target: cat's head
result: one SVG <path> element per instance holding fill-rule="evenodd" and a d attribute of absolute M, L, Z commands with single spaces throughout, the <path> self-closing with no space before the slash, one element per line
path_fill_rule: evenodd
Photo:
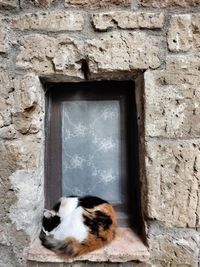
<path fill-rule="evenodd" d="M 42 222 L 42 227 L 44 232 L 48 235 L 49 231 L 50 232 L 60 224 L 61 220 L 59 216 L 57 216 L 56 212 L 52 210 L 44 210 Z"/>

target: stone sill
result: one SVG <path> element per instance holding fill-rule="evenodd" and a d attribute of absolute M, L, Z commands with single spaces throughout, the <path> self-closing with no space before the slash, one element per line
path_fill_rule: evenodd
<path fill-rule="evenodd" d="M 39 239 L 34 242 L 33 246 L 29 249 L 28 256 L 28 261 L 45 262 L 49 262 L 58 263 L 79 261 L 102 262 L 125 262 L 130 261 L 149 262 L 150 255 L 146 247 L 138 236 L 129 228 L 118 228 L 117 231 L 116 238 L 108 245 L 103 248 L 94 251 L 83 256 L 77 257 L 73 259 L 64 259 L 59 257 L 53 252 L 47 249 L 42 246 Z"/>

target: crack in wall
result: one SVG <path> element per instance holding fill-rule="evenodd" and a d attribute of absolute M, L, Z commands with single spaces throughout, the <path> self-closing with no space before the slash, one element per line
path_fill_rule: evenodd
<path fill-rule="evenodd" d="M 199 218 L 200 220 L 199 216 L 198 211 L 200 203 L 200 181 L 198 175 L 197 160 L 197 155 L 194 160 L 193 167 L 194 176 L 197 182 L 197 187 L 198 185 L 197 189 L 196 194 L 197 192 L 197 201 L 195 215 L 196 213 L 196 227 L 197 229 L 200 225 L 199 222 L 200 224 Z"/>
<path fill-rule="evenodd" d="M 90 73 L 89 68 L 88 60 L 86 59 L 82 59 L 81 62 L 81 71 L 83 72 L 85 80 L 89 80 Z"/>
<path fill-rule="evenodd" d="M 125 44 L 127 55 L 128 53 L 129 63 L 129 69 L 131 69 L 131 65 L 130 56 L 131 58 L 129 50 L 129 46 L 125 38 L 123 38 L 123 34 L 121 34 L 121 38 L 124 44 Z"/>

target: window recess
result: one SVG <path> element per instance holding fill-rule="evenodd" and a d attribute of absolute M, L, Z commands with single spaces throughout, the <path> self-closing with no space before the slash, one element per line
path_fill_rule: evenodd
<path fill-rule="evenodd" d="M 61 195 L 95 195 L 103 198 L 111 202 L 117 211 L 118 224 L 122 226 L 133 226 L 138 228 L 141 223 L 139 186 L 138 165 L 138 151 L 137 122 L 135 98 L 134 82 L 130 81 L 101 81 L 97 82 L 71 83 L 56 83 L 47 85 L 46 102 L 46 180 L 46 207 L 50 208 Z"/>

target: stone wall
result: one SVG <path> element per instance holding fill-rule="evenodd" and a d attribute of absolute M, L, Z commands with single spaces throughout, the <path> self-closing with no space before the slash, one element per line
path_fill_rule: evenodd
<path fill-rule="evenodd" d="M 44 120 L 45 109 L 44 100 L 45 91 L 42 83 L 48 81 L 76 81 L 108 79 L 135 79 L 137 84 L 138 121 L 140 136 L 140 155 L 142 206 L 148 244 L 151 254 L 151 266 L 160 267 L 172 267 L 183 266 L 198 267 L 200 242 L 200 71 L 200 0 L 194 0 L 59 0 L 0 0 L 0 150 L 0 266 L 40 266 L 35 263 L 26 263 L 27 250 L 38 234 L 44 202 Z M 118 266 L 144 266 L 143 264 L 127 263 Z M 85 263 L 77 266 L 90 266 Z M 114 265 L 102 263 L 101 266 Z"/>

